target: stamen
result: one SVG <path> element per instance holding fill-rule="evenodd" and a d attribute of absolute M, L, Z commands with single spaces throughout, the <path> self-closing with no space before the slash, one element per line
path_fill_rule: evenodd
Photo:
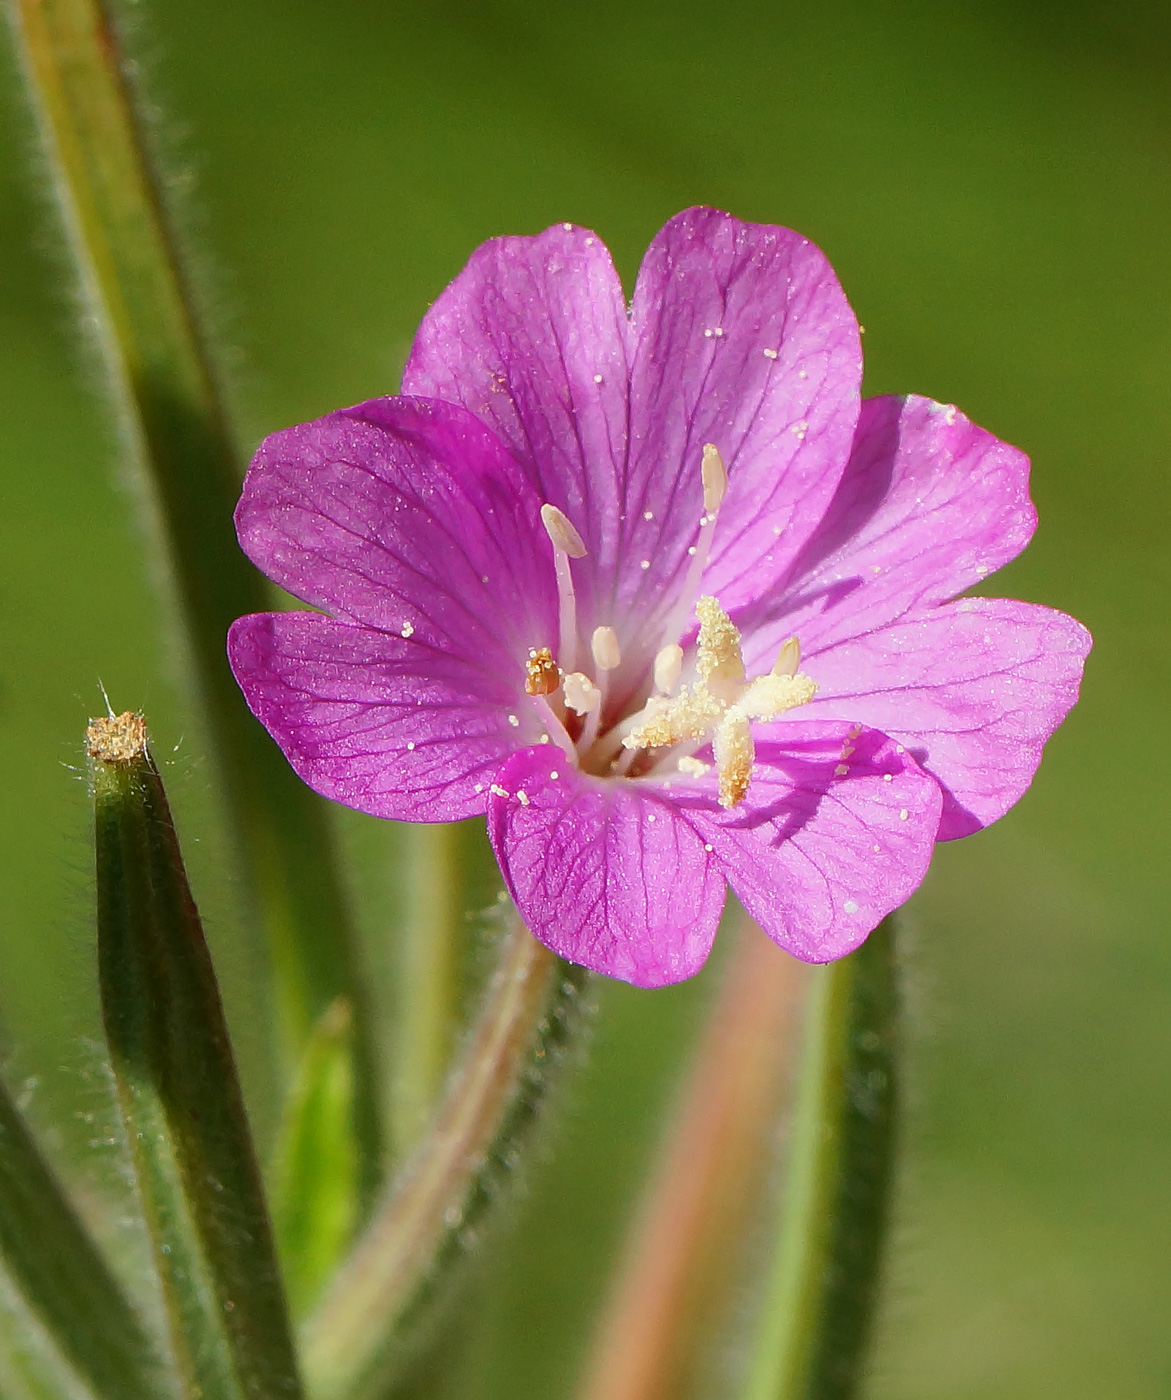
<path fill-rule="evenodd" d="M 552 694 L 557 690 L 561 683 L 560 669 L 553 660 L 550 649 L 546 647 L 530 649 L 526 666 L 526 693 L 531 696 Z"/>
<path fill-rule="evenodd" d="M 697 641 L 697 669 L 704 682 L 743 682 L 746 674 L 742 657 L 740 633 L 716 599 L 709 595 L 699 597 L 695 610 L 701 624 Z"/>
<path fill-rule="evenodd" d="M 594 631 L 591 640 L 591 650 L 594 661 L 599 670 L 604 672 L 616 669 L 621 661 L 621 653 L 617 635 L 613 628 L 608 626 L 598 626 Z"/>
<path fill-rule="evenodd" d="M 774 674 L 758 677 L 751 681 L 730 710 L 748 718 L 765 721 L 778 718 L 787 711 L 809 702 L 815 697 L 818 689 L 816 682 L 802 672 L 792 676 L 779 676 Z"/>
<path fill-rule="evenodd" d="M 679 771 L 693 776 L 700 771 L 689 750 L 681 755 L 678 746 L 698 744 L 710 738 L 719 781 L 719 803 L 726 808 L 735 808 L 747 794 L 756 753 L 750 722 L 773 720 L 816 697 L 818 686 L 809 676 L 799 671 L 800 649 L 796 637 L 785 642 L 772 672 L 747 680 L 742 654 L 740 632 L 715 597 L 704 595 L 697 600 L 696 611 L 700 622 L 696 656 L 697 680 L 673 694 L 653 694 L 640 713 L 615 728 L 622 731 L 622 743 L 628 753 L 641 749 L 672 750 L 654 761 L 651 773 L 674 761 Z M 675 666 L 682 656 L 677 647 L 661 649 L 655 665 L 656 686 L 661 690 L 677 682 Z M 624 757 L 617 769 L 621 772 L 630 765 Z"/>
<path fill-rule="evenodd" d="M 600 708 L 601 694 L 597 686 L 585 674 L 578 672 L 565 673 L 562 681 L 566 705 L 580 715 L 586 715 Z"/>
<path fill-rule="evenodd" d="M 718 801 L 722 807 L 730 809 L 738 805 L 747 794 L 755 753 L 755 746 L 747 717 L 738 717 L 733 709 L 717 726 L 713 739 L 713 754 L 718 776 Z"/>
<path fill-rule="evenodd" d="M 652 697 L 642 712 L 642 723 L 631 729 L 622 740 L 623 746 L 630 749 L 663 747 L 687 740 L 703 740 L 725 713 L 725 705 L 701 683 L 694 686 L 684 687 L 676 697 L 668 701 L 663 697 Z"/>
<path fill-rule="evenodd" d="M 575 765 L 577 764 L 577 753 L 574 744 L 561 720 L 555 713 L 545 695 L 539 694 L 533 697 L 534 703 L 545 725 L 550 738 L 565 752 Z"/>
<path fill-rule="evenodd" d="M 554 548 L 554 560 L 560 600 L 558 658 L 564 670 L 571 670 L 576 666 L 577 643 L 576 601 L 569 559 L 585 557 L 587 551 L 580 535 L 562 512 L 552 504 L 546 503 L 541 508 L 541 518 Z"/>
<path fill-rule="evenodd" d="M 662 648 L 656 656 L 654 663 L 654 683 L 656 690 L 667 696 L 672 694 L 678 682 L 682 669 L 684 654 L 682 649 L 678 644 L 673 642 Z"/>
<path fill-rule="evenodd" d="M 586 717 L 576 745 L 577 753 L 585 755 L 593 745 L 598 733 L 604 696 L 601 689 L 582 673 L 576 672 L 565 676 L 563 681 L 566 705 L 577 713 Z M 606 673 L 601 675 L 604 682 Z"/>
<path fill-rule="evenodd" d="M 573 558 L 585 557 L 587 550 L 581 536 L 563 512 L 551 504 L 545 503 L 540 510 L 542 521 L 555 549 Z"/>
<path fill-rule="evenodd" d="M 796 636 L 787 639 L 782 646 L 772 669 L 772 675 L 778 677 L 791 677 L 796 675 L 800 667 L 800 645 Z"/>
<path fill-rule="evenodd" d="M 704 515 L 700 517 L 700 532 L 675 607 L 669 615 L 662 636 L 664 645 L 678 641 L 686 629 L 710 554 L 719 507 L 725 497 L 728 481 L 728 474 L 721 455 L 715 445 L 709 443 L 704 445 L 701 463 L 701 475 Z"/>
<path fill-rule="evenodd" d="M 707 514 L 712 515 L 717 511 L 726 493 L 728 482 L 727 469 L 717 448 L 713 443 L 704 444 L 701 468 L 704 507 Z"/>
<path fill-rule="evenodd" d="M 638 755 L 638 748 L 626 748 L 622 752 L 613 766 L 613 776 L 620 777 L 625 776 L 629 771 Z"/>

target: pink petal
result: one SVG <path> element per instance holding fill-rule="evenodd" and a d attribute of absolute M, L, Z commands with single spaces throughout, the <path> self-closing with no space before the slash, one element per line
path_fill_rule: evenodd
<path fill-rule="evenodd" d="M 626 690 L 660 644 L 662 628 L 690 562 L 703 508 L 699 466 L 705 441 L 718 445 L 732 473 L 705 588 L 718 590 L 729 608 L 754 596 L 782 575 L 828 503 L 847 457 L 857 417 L 861 361 L 855 320 L 826 260 L 807 240 L 783 228 L 743 223 L 717 211 L 696 208 L 674 218 L 654 240 L 640 271 L 628 324 L 619 283 L 602 242 L 586 230 L 559 225 L 534 238 L 499 238 L 483 246 L 433 307 L 420 330 L 404 378 L 404 390 L 458 401 L 492 426 L 530 467 L 541 495 L 567 513 L 587 544 L 588 556 L 572 565 L 583 619 L 616 627 L 628 659 L 614 685 Z"/>
<path fill-rule="evenodd" d="M 1016 557 L 1032 536 L 1036 516 L 1028 494 L 1028 458 L 978 427 L 953 408 L 924 398 L 888 396 L 865 401 L 848 468 L 819 528 L 806 544 L 779 599 L 770 608 L 771 621 L 753 627 L 749 649 L 752 662 L 760 668 L 787 636 L 798 634 L 806 654 L 881 627 L 914 608 L 948 600 Z"/>
<path fill-rule="evenodd" d="M 241 543 L 258 567 L 289 592 L 327 611 L 460 657 L 490 677 L 504 670 L 522 685 L 527 648 L 557 643 L 557 596 L 550 543 L 539 517 L 540 500 L 500 441 L 467 411 L 450 404 L 401 398 L 376 400 L 273 435 L 263 442 L 250 468 L 236 517 Z"/>
<path fill-rule="evenodd" d="M 939 786 L 885 735 L 844 725 L 783 723 L 762 727 L 748 796 L 740 807 L 725 812 L 698 786 L 675 794 L 681 810 L 716 855 L 729 883 L 750 914 L 780 946 L 804 961 L 825 963 L 855 949 L 886 914 L 904 902 L 922 881 L 929 862 L 941 807 Z"/>
<path fill-rule="evenodd" d="M 304 781 L 325 797 L 379 817 L 444 822 L 483 812 L 492 777 L 510 750 L 540 741 L 540 722 L 499 676 L 493 684 L 475 666 L 415 642 L 315 614 L 297 613 L 252 615 L 236 621 L 229 636 L 229 658 L 249 704 Z"/>
<path fill-rule="evenodd" d="M 702 504 L 699 473 L 703 444 L 716 444 L 730 473 L 703 587 L 730 610 L 770 589 L 783 575 L 828 506 L 847 459 L 858 416 L 862 363 L 856 319 L 826 258 L 810 241 L 783 227 L 742 222 L 714 209 L 695 208 L 674 217 L 654 239 L 641 266 L 631 312 L 637 342 L 632 363 L 627 517 L 633 558 L 654 558 L 654 572 L 663 584 L 684 572 Z M 646 509 L 654 513 L 654 537 L 643 528 Z M 649 601 L 645 585 L 637 594 L 641 607 Z"/>
<path fill-rule="evenodd" d="M 820 686 L 819 695 L 801 713 L 817 717 L 851 719 L 880 729 L 900 741 L 944 788 L 946 802 L 938 839 L 951 839 L 971 833 L 1001 816 L 1025 792 L 1040 761 L 1042 746 L 1076 700 L 1090 636 L 1078 622 L 1055 610 L 1011 600 L 968 598 L 909 616 L 893 625 L 820 652 L 805 662 L 805 668 Z"/>
<path fill-rule="evenodd" d="M 500 237 L 484 244 L 429 310 L 418 332 L 403 378 L 404 392 L 429 395 L 463 405 L 490 426 L 528 468 L 539 497 L 563 510 L 584 539 L 589 555 L 572 566 L 584 617 L 608 622 L 610 581 L 620 558 L 627 431 L 629 329 L 621 284 L 604 243 L 586 229 L 558 224 L 535 237 Z"/>
<path fill-rule="evenodd" d="M 489 833 L 512 897 L 529 928 L 544 944 L 571 961 L 640 986 L 657 987 L 685 979 L 699 970 L 709 953 L 725 897 L 724 881 L 703 842 L 656 789 L 624 780 L 603 780 L 584 775 L 546 747 L 516 753 L 498 775 L 488 809 Z"/>

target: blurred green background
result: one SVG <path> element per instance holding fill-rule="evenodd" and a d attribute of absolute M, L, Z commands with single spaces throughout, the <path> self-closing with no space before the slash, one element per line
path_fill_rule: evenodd
<path fill-rule="evenodd" d="M 876 1400 L 1137 1400 L 1171 1394 L 1170 943 L 1168 936 L 1168 548 L 1171 346 L 1171 9 L 1095 0 L 841 0 L 824 3 L 414 3 L 391 0 L 144 0 L 140 42 L 224 342 L 246 437 L 392 389 L 419 315 L 482 238 L 572 219 L 596 228 L 630 284 L 645 244 L 670 214 L 696 201 L 802 230 L 830 255 L 865 327 L 870 392 L 915 390 L 949 402 L 1031 454 L 1041 526 L 1036 542 L 990 588 L 1076 613 L 1097 636 L 1081 706 L 1051 744 L 1035 789 L 995 829 L 943 849 L 906 918 L 914 1011 L 913 1100 L 891 1279 L 870 1395 Z M 0 1007 L 8 1069 L 59 1150 L 85 1149 L 100 1189 L 104 1091 L 96 1067 L 89 858 L 80 738 L 104 682 L 116 707 L 143 707 L 151 718 L 225 981 L 262 1134 L 271 1130 L 258 954 L 236 923 L 198 725 L 181 696 L 110 427 L 95 393 L 101 376 L 80 345 L 72 289 L 52 209 L 35 194 L 38 163 L 6 67 L 0 185 Z M 709 978 L 667 993 L 604 988 L 594 1049 L 561 1125 L 557 1157 L 534 1172 L 519 1226 L 499 1251 L 452 1392 L 470 1400 L 565 1396 L 672 1075 L 684 1057 Z"/>

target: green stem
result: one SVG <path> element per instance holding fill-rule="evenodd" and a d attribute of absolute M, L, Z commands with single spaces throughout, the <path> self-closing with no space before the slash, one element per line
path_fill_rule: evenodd
<path fill-rule="evenodd" d="M 65 1356 L 98 1395 L 114 1400 L 150 1400 L 159 1393 L 162 1367 L 142 1324 L 56 1180 L 4 1085 L 0 1085 L 0 1247 L 10 1276 Z"/>
<path fill-rule="evenodd" d="M 233 618 L 270 606 L 267 587 L 239 550 L 230 524 L 241 475 L 240 456 L 161 192 L 161 185 L 125 75 L 127 67 L 115 26 L 101 0 L 9 0 L 27 83 L 40 123 L 70 241 L 95 320 L 119 417 L 141 471 L 151 533 L 168 567 L 184 626 L 186 648 L 219 761 L 219 775 L 244 870 L 252 877 L 277 979 L 278 1026 L 287 1067 L 294 1067 L 314 1023 L 339 993 L 361 1010 L 348 930 L 320 803 L 294 776 L 244 705 L 226 664 L 224 637 Z M 368 1152 L 377 1156 L 376 1115 L 363 1029 L 359 1029 L 359 1092 Z"/>
<path fill-rule="evenodd" d="M 682 1089 L 633 1224 L 622 1266 L 601 1317 L 591 1362 L 574 1394 L 578 1400 L 659 1400 L 708 1394 L 713 1353 L 729 1350 L 732 1318 L 739 1315 L 746 1255 L 755 1256 L 762 1207 L 770 1203 L 776 1122 L 789 1103 L 801 1017 L 810 970 L 783 953 L 742 913 L 720 935 L 734 940 Z"/>
<path fill-rule="evenodd" d="M 118 1098 L 171 1322 L 173 1346 L 190 1400 L 297 1400 L 301 1390 L 272 1230 L 212 964 L 189 887 L 163 786 L 148 751 L 142 718 L 127 714 L 93 722 L 87 736 L 94 790 L 99 976 L 103 1019 Z"/>
<path fill-rule="evenodd" d="M 764 1297 L 754 1360 L 741 1400 L 849 1400 L 858 1393 L 875 1310 L 893 1174 L 898 1014 L 892 927 L 888 917 L 857 952 L 818 971 L 809 1009 L 800 1089 L 792 1133 L 779 1238 L 772 1275 Z"/>
<path fill-rule="evenodd" d="M 403 930 L 399 945 L 397 988 L 395 1007 L 394 1104 L 390 1136 L 397 1153 L 405 1154 L 417 1141 L 443 1085 L 450 1058 L 457 1007 L 458 946 L 457 935 L 460 917 L 464 912 L 458 867 L 460 831 L 455 824 L 409 824 L 400 829 L 403 848 L 401 867 L 404 909 Z"/>
<path fill-rule="evenodd" d="M 423 1141 L 404 1165 L 302 1336 L 305 1375 L 312 1400 L 371 1400 L 384 1396 L 409 1350 L 409 1333 L 478 1231 L 505 1178 L 513 1171 L 529 1128 L 548 1093 L 578 1019 L 576 1012 L 588 975 L 542 948 L 514 915 L 503 941 L 484 1003 Z"/>

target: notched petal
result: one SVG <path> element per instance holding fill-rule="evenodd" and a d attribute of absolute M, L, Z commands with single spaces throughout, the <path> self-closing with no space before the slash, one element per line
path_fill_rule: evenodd
<path fill-rule="evenodd" d="M 1043 746 L 1076 701 L 1091 636 L 1077 621 L 1055 610 L 1012 600 L 967 598 L 913 614 L 890 626 L 823 651 L 808 662 L 821 687 L 808 712 L 820 718 L 852 718 L 882 730 L 909 749 L 944 789 L 945 802 L 939 840 L 967 835 L 1001 817 L 1024 794 L 1040 762 Z"/>
<path fill-rule="evenodd" d="M 907 899 L 926 873 L 939 821 L 942 800 L 938 785 L 919 769 L 912 756 L 883 734 L 856 726 L 785 723 L 760 730 L 752 782 L 744 802 L 733 811 L 722 811 L 711 791 L 698 784 L 675 795 L 681 811 L 710 845 L 736 895 L 774 941 L 801 960 L 825 963 L 856 948 L 884 916 Z"/>
<path fill-rule="evenodd" d="M 372 815 L 403 820 L 446 821 L 483 813 L 492 775 L 516 745 L 538 741 L 538 721 L 530 710 L 514 703 L 508 688 L 491 682 L 461 660 L 434 652 L 420 644 L 314 614 L 295 612 L 246 616 L 234 624 L 229 637 L 229 659 L 248 704 L 275 739 L 299 777 L 323 796 Z"/>
<path fill-rule="evenodd" d="M 544 944 L 571 961 L 636 985 L 656 987 L 683 980 L 698 971 L 708 955 L 724 901 L 725 885 L 709 850 L 689 824 L 680 820 L 661 792 L 632 782 L 592 778 L 569 766 L 564 755 L 544 747 L 517 752 L 497 773 L 488 806 L 489 833 L 510 892 L 529 928 Z"/>

